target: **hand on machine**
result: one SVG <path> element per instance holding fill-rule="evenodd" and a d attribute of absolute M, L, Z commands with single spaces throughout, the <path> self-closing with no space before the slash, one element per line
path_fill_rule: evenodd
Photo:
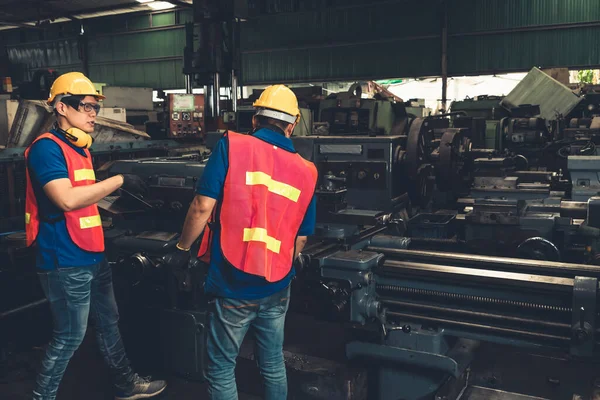
<path fill-rule="evenodd" d="M 175 270 L 180 270 L 188 268 L 191 257 L 190 250 L 181 248 L 177 243 L 175 250 L 169 253 L 163 257 L 164 264 L 171 267 Z"/>
<path fill-rule="evenodd" d="M 123 184 L 121 188 L 125 191 L 135 195 L 146 195 L 148 191 L 148 188 L 146 183 L 143 179 L 136 175 L 132 174 L 120 174 L 123 178 Z"/>

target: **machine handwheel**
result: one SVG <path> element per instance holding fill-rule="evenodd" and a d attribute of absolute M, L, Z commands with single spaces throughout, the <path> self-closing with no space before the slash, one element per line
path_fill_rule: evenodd
<path fill-rule="evenodd" d="M 448 191 L 455 190 L 461 187 L 464 175 L 465 156 L 470 151 L 471 143 L 469 138 L 464 137 L 461 131 L 452 129 L 445 132 L 441 138 L 439 150 L 439 166 L 437 169 L 437 186 L 442 191 Z"/>

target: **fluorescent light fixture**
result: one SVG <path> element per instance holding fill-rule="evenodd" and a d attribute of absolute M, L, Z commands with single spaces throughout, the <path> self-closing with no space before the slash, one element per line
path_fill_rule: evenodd
<path fill-rule="evenodd" d="M 137 2 L 142 3 L 147 3 L 155 1 L 153 0 L 137 0 Z"/>
<path fill-rule="evenodd" d="M 163 10 L 173 8 L 175 7 L 175 5 L 166 1 L 154 1 L 147 3 L 148 4 L 146 5 L 154 10 Z"/>

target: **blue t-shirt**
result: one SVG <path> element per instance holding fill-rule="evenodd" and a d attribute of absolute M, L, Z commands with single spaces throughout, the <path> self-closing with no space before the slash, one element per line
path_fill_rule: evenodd
<path fill-rule="evenodd" d="M 40 227 L 36 242 L 37 251 L 36 260 L 37 267 L 44 270 L 51 270 L 57 267 L 82 267 L 94 265 L 103 260 L 105 254 L 88 252 L 79 248 L 72 240 L 67 230 L 65 219 L 54 223 L 40 221 Z M 60 146 L 51 139 L 41 139 L 32 145 L 28 157 L 28 168 L 32 185 L 38 205 L 39 215 L 51 219 L 59 218 L 63 213 L 47 196 L 43 190 L 43 186 L 56 179 L 69 178 L 66 161 Z M 75 147 L 65 138 L 55 130 L 49 131 L 69 145 L 85 158 L 85 153 L 82 149 Z"/>
<path fill-rule="evenodd" d="M 219 229 L 217 226 L 213 235 L 210 264 L 205 286 L 206 292 L 222 297 L 251 300 L 267 297 L 284 289 L 288 286 L 295 273 L 294 267 L 285 278 L 280 281 L 272 283 L 267 281 L 262 277 L 245 273 L 224 262 L 220 247 L 220 240 Z M 197 187 L 197 193 L 220 201 L 222 197 L 223 188 L 228 167 L 228 154 L 227 141 L 224 137 L 217 144 L 205 168 Z M 279 133 L 266 129 L 261 129 L 254 133 L 255 137 L 288 151 L 295 152 L 292 141 Z M 308 236 L 314 233 L 316 218 L 316 201 L 314 195 L 298 232 L 298 236 Z"/>

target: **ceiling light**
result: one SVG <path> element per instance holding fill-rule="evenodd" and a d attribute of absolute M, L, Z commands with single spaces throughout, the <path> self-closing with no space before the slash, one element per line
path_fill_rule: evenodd
<path fill-rule="evenodd" d="M 146 4 L 151 8 L 154 10 L 163 10 L 173 8 L 175 7 L 175 5 L 166 1 L 153 1 Z"/>
<path fill-rule="evenodd" d="M 137 0 L 137 2 L 142 3 L 147 3 L 155 1 L 153 0 Z"/>

